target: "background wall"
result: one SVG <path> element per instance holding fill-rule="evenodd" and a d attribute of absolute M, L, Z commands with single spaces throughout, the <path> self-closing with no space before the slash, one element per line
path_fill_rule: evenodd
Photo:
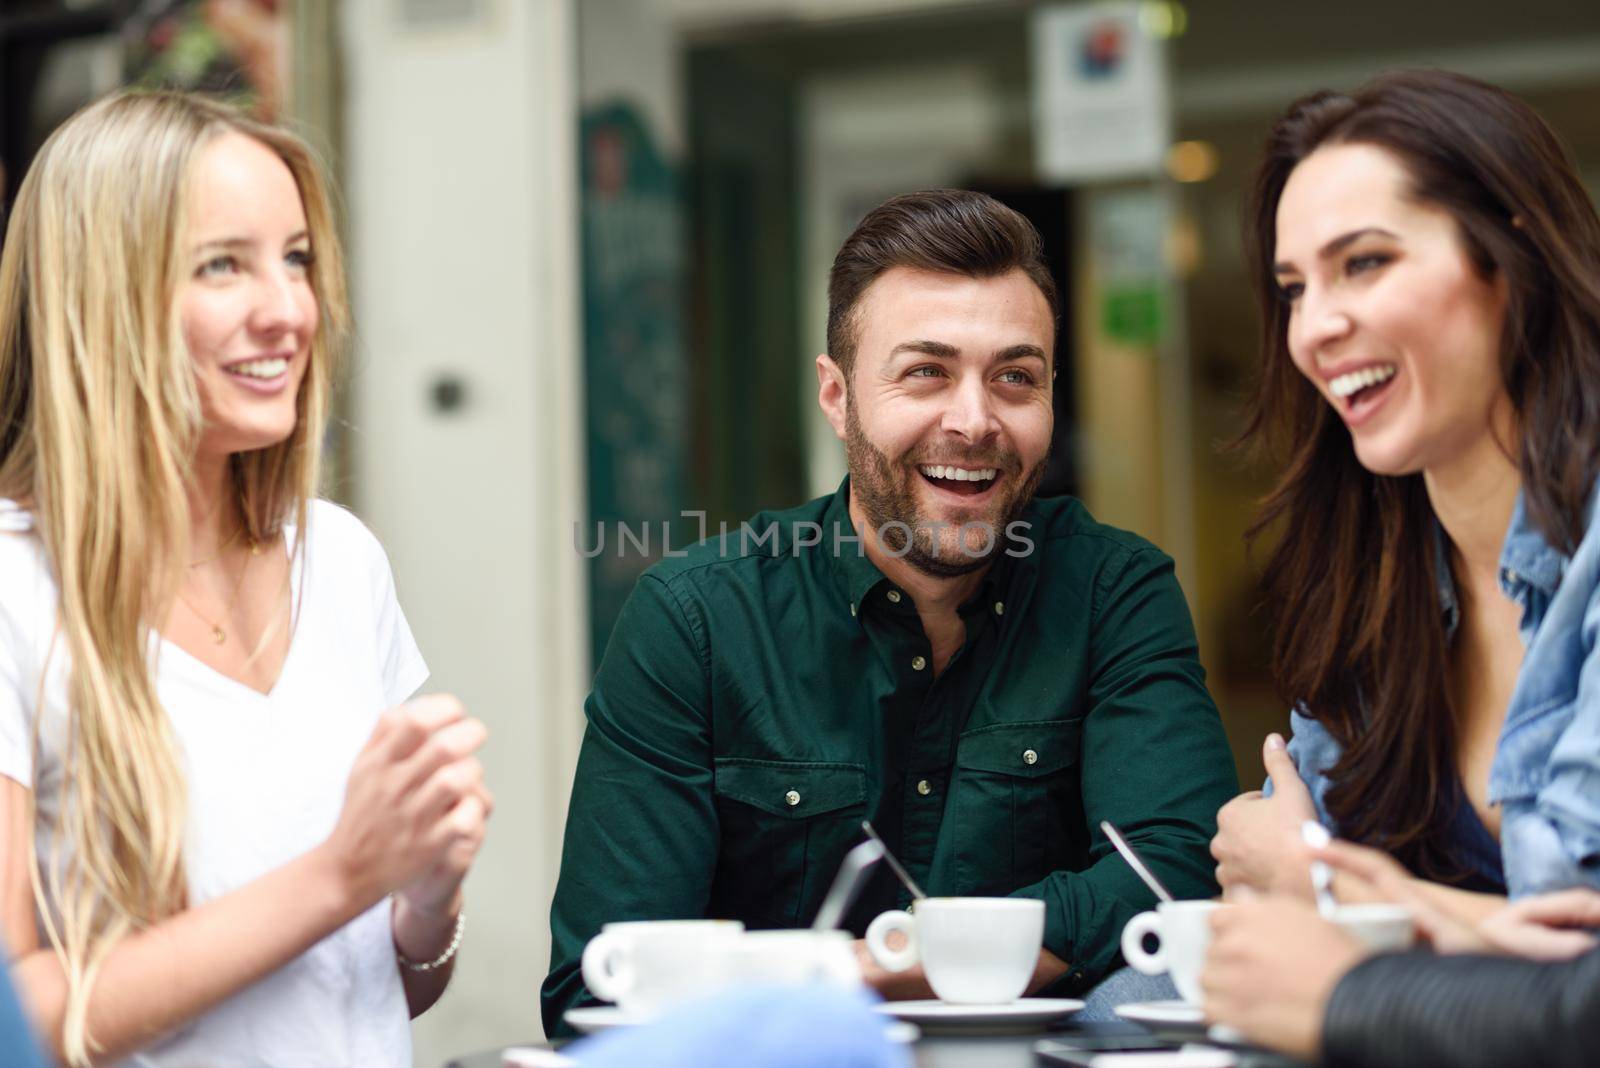
<path fill-rule="evenodd" d="M 345 187 L 360 338 L 351 386 L 352 499 L 388 548 L 407 615 L 433 671 L 428 688 L 456 692 L 491 731 L 482 758 L 497 801 L 487 845 L 467 885 L 467 938 L 450 992 L 416 1027 L 418 1065 L 437 1066 L 452 1054 L 537 1037 L 537 989 L 548 962 L 548 909 L 589 668 L 581 570 L 573 566 L 572 532 L 582 508 L 575 225 L 575 40 L 569 0 L 504 0 L 443 4 L 350 0 L 342 8 L 347 91 Z M 459 407 L 440 409 L 435 391 L 458 388 Z"/>

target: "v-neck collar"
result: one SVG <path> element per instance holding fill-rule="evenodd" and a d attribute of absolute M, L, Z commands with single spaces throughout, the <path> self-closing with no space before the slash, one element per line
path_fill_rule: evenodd
<path fill-rule="evenodd" d="M 294 523 L 284 525 L 284 541 L 290 573 L 290 625 L 289 645 L 277 675 L 267 690 L 262 691 L 212 666 L 157 630 L 158 656 L 174 651 L 182 661 L 189 664 L 202 681 L 212 682 L 222 688 L 238 691 L 257 701 L 270 702 L 279 692 L 292 667 L 301 641 L 300 613 L 304 602 L 302 584 L 307 559 L 305 546 L 295 544 L 297 533 Z"/>

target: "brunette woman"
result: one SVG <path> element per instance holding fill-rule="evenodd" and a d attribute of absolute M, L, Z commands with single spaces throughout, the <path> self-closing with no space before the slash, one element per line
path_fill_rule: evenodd
<path fill-rule="evenodd" d="M 1511 896 L 1600 882 L 1600 538 L 1593 520 L 1600 461 L 1600 220 L 1562 142 L 1529 106 L 1502 90 L 1456 74 L 1417 71 L 1386 74 L 1351 94 L 1320 92 L 1295 103 L 1271 130 L 1247 220 L 1247 256 L 1263 314 L 1263 370 L 1250 437 L 1280 450 L 1284 472 L 1252 530 L 1274 536 L 1264 579 L 1276 630 L 1274 675 L 1295 708 L 1293 741 L 1268 740 L 1271 795 L 1245 795 L 1223 808 L 1213 849 L 1222 886 L 1309 893 L 1299 824 L 1316 817 L 1342 836 L 1386 851 L 1436 889 L 1437 900 L 1469 918 L 1489 913 Z"/>

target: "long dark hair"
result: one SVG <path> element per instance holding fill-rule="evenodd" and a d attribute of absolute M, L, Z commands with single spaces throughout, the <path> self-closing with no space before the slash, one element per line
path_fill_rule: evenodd
<path fill-rule="evenodd" d="M 1372 144 L 1392 152 L 1409 173 L 1411 195 L 1454 216 L 1469 258 L 1484 278 L 1503 277 L 1509 294 L 1500 348 L 1502 380 L 1518 416 L 1516 450 L 1529 515 L 1550 544 L 1569 552 L 1583 536 L 1583 510 L 1600 467 L 1600 221 L 1563 144 L 1531 107 L 1503 90 L 1460 75 L 1430 70 L 1385 73 L 1351 94 L 1322 91 L 1295 102 L 1270 131 L 1246 216 L 1246 254 L 1262 316 L 1262 375 L 1245 436 L 1287 462 L 1248 533 L 1252 542 L 1271 530 L 1279 535 L 1267 560 L 1263 582 L 1275 627 L 1273 670 L 1284 697 L 1321 722 L 1343 747 L 1326 801 L 1342 835 L 1387 849 L 1420 874 L 1448 880 L 1465 874 L 1449 858 L 1445 829 L 1453 814 L 1457 733 L 1450 686 L 1448 641 L 1434 577 L 1441 541 L 1421 475 L 1378 477 L 1359 465 L 1343 423 L 1291 362 L 1287 347 L 1288 310 L 1273 277 L 1277 204 L 1291 171 L 1318 147 L 1344 143 Z"/>

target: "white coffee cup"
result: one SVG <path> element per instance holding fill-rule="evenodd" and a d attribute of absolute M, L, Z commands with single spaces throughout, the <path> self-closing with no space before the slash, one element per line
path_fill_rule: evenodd
<path fill-rule="evenodd" d="M 1218 907 L 1230 907 L 1211 899 L 1159 903 L 1156 910 L 1137 914 L 1124 928 L 1120 942 L 1124 958 L 1138 971 L 1152 975 L 1168 973 L 1182 998 L 1193 1005 L 1202 1001 L 1199 978 L 1211 940 L 1210 915 Z M 1414 940 L 1414 920 L 1409 910 L 1397 904 L 1338 904 L 1331 921 L 1375 953 L 1409 948 Z M 1154 952 L 1144 949 L 1145 938 L 1153 936 L 1160 941 Z"/>
<path fill-rule="evenodd" d="M 941 1000 L 956 1004 L 1007 1004 L 1022 996 L 1037 966 L 1042 945 L 1045 911 L 1041 900 L 1020 898 L 951 898 L 923 898 L 914 903 L 911 911 L 889 911 L 876 916 L 866 931 L 866 945 L 874 960 L 888 971 L 903 971 L 920 961 L 930 984 Z M 905 945 L 898 949 L 889 948 L 886 938 L 895 931 L 905 936 Z"/>
<path fill-rule="evenodd" d="M 1411 948 L 1415 941 L 1415 922 L 1411 911 L 1403 905 L 1388 903 L 1352 903 L 1337 905 L 1333 911 L 1332 921 L 1372 952 L 1396 952 Z"/>
<path fill-rule="evenodd" d="M 753 983 L 800 984 L 822 982 L 849 988 L 860 986 L 862 982 L 861 970 L 850 934 L 846 931 L 830 930 L 793 929 L 746 932 L 741 938 L 718 943 L 713 950 L 723 981 L 730 983 Z"/>
<path fill-rule="evenodd" d="M 743 936 L 743 925 L 736 920 L 664 920 L 609 923 L 587 944 L 582 959 L 582 976 L 590 992 L 631 1012 L 648 1013 L 708 991 L 726 981 L 722 950 Z"/>
<path fill-rule="evenodd" d="M 1127 962 L 1138 971 L 1150 975 L 1169 974 L 1181 997 L 1190 1004 L 1199 1004 L 1202 999 L 1198 981 L 1210 940 L 1209 916 L 1222 903 L 1208 900 L 1161 902 L 1156 910 L 1139 913 L 1125 925 L 1121 938 L 1122 953 Z M 1160 941 L 1154 952 L 1145 950 L 1144 940 L 1152 936 Z"/>

